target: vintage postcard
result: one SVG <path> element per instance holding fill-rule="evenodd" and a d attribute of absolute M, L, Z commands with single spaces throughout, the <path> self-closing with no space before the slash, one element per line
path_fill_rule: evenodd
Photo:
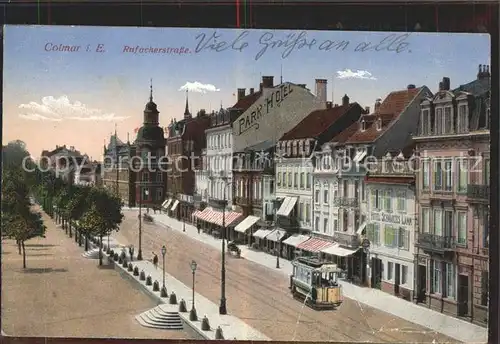
<path fill-rule="evenodd" d="M 338 342 L 485 342 L 488 322 L 488 279 L 490 151 L 490 40 L 489 35 L 370 32 L 34 26 L 5 26 L 4 31 L 2 234 L 2 333 L 8 336 L 77 337 Z"/>

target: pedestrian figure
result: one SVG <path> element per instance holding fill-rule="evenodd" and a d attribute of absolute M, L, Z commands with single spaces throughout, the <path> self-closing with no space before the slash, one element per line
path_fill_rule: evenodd
<path fill-rule="evenodd" d="M 154 257 L 153 258 L 153 263 L 155 267 L 155 269 L 157 269 L 158 261 L 158 256 L 154 253 L 153 252 Z"/>
<path fill-rule="evenodd" d="M 200 225 L 197 225 L 198 234 L 200 234 L 200 229 L 201 231 Z"/>
<path fill-rule="evenodd" d="M 132 262 L 134 255 L 134 247 L 135 246 L 131 245 L 130 250 L 130 258 Z"/>

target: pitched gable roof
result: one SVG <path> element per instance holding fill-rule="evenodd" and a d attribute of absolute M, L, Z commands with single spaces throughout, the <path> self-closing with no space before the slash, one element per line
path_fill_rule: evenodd
<path fill-rule="evenodd" d="M 350 144 L 363 143 L 371 143 L 380 137 L 388 128 L 391 123 L 400 116 L 400 115 L 404 110 L 415 98 L 421 90 L 423 88 L 414 88 L 391 92 L 384 100 L 376 112 L 367 116 L 366 118 L 371 120 L 372 124 L 363 131 L 358 127 L 358 131 L 348 139 L 346 143 Z M 382 121 L 382 129 L 378 131 L 375 122 L 380 118 Z M 362 116 L 360 120 L 361 122 L 366 116 Z M 373 122 L 373 116 L 377 119 Z"/>
<path fill-rule="evenodd" d="M 356 122 L 352 124 L 347 128 L 330 140 L 330 142 L 334 142 L 339 144 L 343 144 L 344 143 L 353 135 L 358 131 L 359 127 L 359 122 Z"/>
<path fill-rule="evenodd" d="M 244 112 L 254 104 L 259 98 L 262 94 L 261 90 L 250 94 L 243 97 L 234 104 L 231 108 L 240 110 Z"/>
<path fill-rule="evenodd" d="M 348 105 L 337 106 L 327 109 L 316 110 L 312 112 L 307 116 L 297 125 L 291 130 L 283 135 L 280 141 L 289 140 L 310 138 L 314 138 L 318 136 L 327 129 L 353 107 L 357 103 L 352 103 Z"/>

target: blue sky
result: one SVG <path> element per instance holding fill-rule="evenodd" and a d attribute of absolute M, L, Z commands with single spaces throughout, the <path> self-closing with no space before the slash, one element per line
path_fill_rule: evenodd
<path fill-rule="evenodd" d="M 9 26 L 4 29 L 4 126 L 14 125 L 45 130 L 68 130 L 70 124 L 87 128 L 95 125 L 96 137 L 103 129 L 101 143 L 108 132 L 112 131 L 117 120 L 121 137 L 142 123 L 142 111 L 149 95 L 149 82 L 153 78 L 154 98 L 159 107 L 162 125 L 166 126 L 173 117 L 181 118 L 183 112 L 185 92 L 178 90 L 189 81 L 213 86 L 219 91 L 202 93 L 189 92 L 191 110 L 219 108 L 221 103 L 226 107 L 234 104 L 236 88 L 258 88 L 261 75 L 275 75 L 275 83 L 279 82 L 281 68 L 284 81 L 307 84 L 314 92 L 314 78 L 328 79 L 329 101 L 334 93 L 334 102 L 338 103 L 345 93 L 363 106 L 372 106 L 376 98 L 383 98 L 391 91 L 405 88 L 409 84 L 426 85 L 434 92 L 442 76 L 450 76 L 452 87 L 474 80 L 478 64 L 490 64 L 490 43 L 488 35 L 472 34 L 410 34 L 405 40 L 408 44 L 406 50 L 400 53 L 385 51 L 354 52 L 355 48 L 360 42 L 371 42 L 375 45 L 391 33 L 307 31 L 306 39 L 309 43 L 313 38 L 318 42 L 310 49 L 296 49 L 286 58 L 282 58 L 283 49 L 271 49 L 256 61 L 255 56 L 264 47 L 258 41 L 265 32 L 272 33 L 274 39 L 283 39 L 292 31 L 252 30 L 243 40 L 249 44 L 244 50 L 208 51 L 194 52 L 197 42 L 196 36 L 202 33 L 211 36 L 214 29 L 118 28 L 107 27 Z M 40 105 L 43 97 L 51 96 L 56 99 L 64 95 L 68 96 L 70 104 L 77 101 L 94 110 L 94 121 L 83 121 L 74 116 L 72 120 L 61 117 L 47 126 L 46 121 L 21 118 L 19 114 L 30 115 L 38 108 L 34 104 L 20 109 L 19 105 L 34 102 Z M 179 55 L 171 54 L 145 54 L 123 53 L 124 46 L 188 48 L 192 53 Z M 350 42 L 344 50 L 319 51 L 318 46 L 326 40 Z M 82 46 L 78 52 L 47 52 L 46 43 Z M 221 36 L 218 40 L 232 42 L 243 30 L 216 30 Z M 338 73 L 346 70 L 359 71 L 358 78 L 338 78 Z M 104 44 L 105 53 L 95 52 L 97 44 Z M 371 73 L 371 78 L 360 79 L 364 72 Z M 30 148 L 30 138 L 14 137 L 24 139 Z M 34 143 L 37 151 L 42 142 Z M 89 44 L 91 52 L 85 51 Z"/>

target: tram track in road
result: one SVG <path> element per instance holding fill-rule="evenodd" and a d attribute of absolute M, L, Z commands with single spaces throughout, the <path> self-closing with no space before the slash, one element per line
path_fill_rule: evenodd
<path fill-rule="evenodd" d="M 295 324 L 301 311 L 302 304 L 294 300 L 289 293 L 282 276 L 271 270 L 260 266 L 257 270 L 246 267 L 242 264 L 256 264 L 248 261 L 228 259 L 226 267 L 226 291 L 236 290 L 240 300 L 231 297 L 232 303 L 242 303 L 239 312 L 233 314 L 243 319 L 247 319 L 255 327 L 267 335 L 277 340 L 275 327 L 276 321 L 252 315 L 255 310 L 244 310 L 244 304 L 254 306 L 259 303 L 262 308 L 269 309 L 268 316 L 279 315 L 279 323 Z M 209 279 L 214 287 L 205 289 L 200 294 L 217 303 L 219 299 L 214 300 L 214 289 L 219 290 L 220 282 L 220 252 L 210 246 L 202 244 L 198 241 L 174 230 L 153 224 L 147 224 L 143 229 L 143 242 L 153 251 L 158 251 L 164 242 L 168 242 L 168 262 L 165 270 L 189 286 L 191 276 L 190 271 L 182 272 L 172 269 L 173 265 L 180 265 L 193 259 L 205 260 L 210 259 L 210 264 L 199 264 L 200 279 Z M 304 331 L 312 334 L 308 336 L 299 330 L 297 340 L 301 340 L 303 336 L 305 340 L 331 340 L 400 342 L 407 339 L 405 335 L 378 331 L 379 325 L 373 331 L 369 324 L 370 319 L 363 319 L 352 317 L 346 311 L 318 312 L 311 314 L 312 310 L 305 308 L 302 313 L 299 325 Z M 128 231 L 127 242 L 135 242 L 137 235 L 136 231 Z M 136 222 L 124 219 L 124 228 L 136 228 Z M 267 330 L 261 330 L 263 322 L 273 322 L 273 327 L 265 326 Z M 366 316 L 355 309 L 361 318 Z M 194 252 L 185 249 L 194 246 Z M 281 334 L 279 339 L 288 340 L 291 338 L 283 338 Z M 127 231 L 123 231 L 119 236 L 124 235 Z M 256 326 L 252 323 L 261 322 Z"/>

